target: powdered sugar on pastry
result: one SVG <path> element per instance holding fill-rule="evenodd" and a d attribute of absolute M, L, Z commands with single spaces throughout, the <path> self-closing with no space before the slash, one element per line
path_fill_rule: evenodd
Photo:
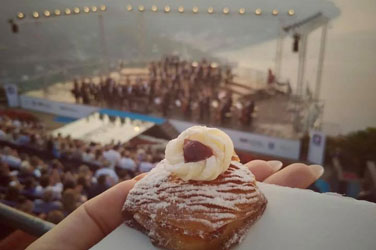
<path fill-rule="evenodd" d="M 166 148 L 165 157 L 157 166 L 142 179 L 138 181 L 128 195 L 123 208 L 123 215 L 127 224 L 147 234 L 155 245 L 174 250 L 216 250 L 227 249 L 240 242 L 247 230 L 262 214 L 266 206 L 267 201 L 256 185 L 255 178 L 248 168 L 242 165 L 235 154 L 232 141 L 225 133 L 217 129 L 199 126 L 195 126 L 186 130 L 175 139 L 169 142 Z"/>
<path fill-rule="evenodd" d="M 137 208 L 136 214 L 139 212 L 151 218 L 150 223 L 156 217 L 164 221 L 159 221 L 155 224 L 171 224 L 184 230 L 186 223 L 196 224 L 194 228 L 201 228 L 201 231 L 209 232 L 217 230 L 236 217 L 247 217 L 256 212 L 259 206 L 255 206 L 253 210 L 251 204 L 263 202 L 264 198 L 260 193 L 256 185 L 254 176 L 247 168 L 236 162 L 232 162 L 227 171 L 217 179 L 212 181 L 203 181 L 199 182 L 193 181 L 184 181 L 179 178 L 173 177 L 167 169 L 170 167 L 167 161 L 163 160 L 145 177 L 137 183 L 130 192 L 123 208 L 128 211 Z M 192 235 L 196 235 L 200 232 L 186 230 L 185 234 Z M 152 231 L 154 229 L 149 225 L 142 225 Z M 248 206 L 250 209 L 243 209 Z"/>

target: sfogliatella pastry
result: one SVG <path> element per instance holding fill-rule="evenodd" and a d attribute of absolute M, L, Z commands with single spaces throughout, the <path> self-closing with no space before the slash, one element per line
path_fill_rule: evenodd
<path fill-rule="evenodd" d="M 267 201 L 256 185 L 254 176 L 246 167 L 241 164 L 234 152 L 234 146 L 228 135 L 218 129 L 199 126 L 194 126 L 184 131 L 175 139 L 170 141 L 166 148 L 165 157 L 148 175 L 138 182 L 129 193 L 123 208 L 123 213 L 126 224 L 139 230 L 148 235 L 154 245 L 168 249 L 184 250 L 215 249 L 228 249 L 240 242 L 251 225 L 263 214 Z"/>

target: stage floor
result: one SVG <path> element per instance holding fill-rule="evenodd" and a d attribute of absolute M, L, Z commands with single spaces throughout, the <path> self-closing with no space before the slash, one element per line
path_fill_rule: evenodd
<path fill-rule="evenodd" d="M 202 121 L 194 118 L 188 120 L 179 110 L 175 109 L 169 112 L 169 118 L 188 121 L 211 126 L 223 127 L 265 135 L 289 139 L 298 139 L 303 135 L 294 131 L 294 118 L 296 114 L 298 106 L 291 101 L 291 97 L 287 95 L 271 89 L 268 89 L 263 95 L 267 97 L 255 101 L 256 105 L 256 110 L 253 121 L 251 126 L 247 127 L 240 124 L 239 120 L 234 118 L 228 119 L 222 125 L 209 120 Z M 44 89 L 29 91 L 26 95 L 34 97 L 47 99 L 53 101 L 72 103 L 75 103 L 74 97 L 71 93 L 73 86 L 73 82 L 66 82 L 62 83 L 56 83 Z M 113 107 L 106 107 L 99 104 L 94 105 L 98 107 L 117 109 L 124 111 L 128 111 L 148 114 L 158 117 L 162 117 L 161 113 L 157 111 L 147 112 L 143 112 L 139 110 L 126 110 L 125 108 Z M 119 74 L 113 74 L 112 77 L 115 78 L 119 77 Z M 304 112 L 301 106 L 300 108 L 300 113 Z"/>
<path fill-rule="evenodd" d="M 95 142 L 100 143 L 104 145 L 112 143 L 124 143 L 141 134 L 150 128 L 154 125 L 154 123 L 148 122 L 144 122 L 140 120 L 136 120 L 126 119 L 122 122 L 118 116 L 113 122 L 110 122 L 109 117 L 105 115 L 102 120 L 99 113 L 97 111 L 91 115 L 68 124 L 67 125 L 53 131 L 51 132 L 56 137 L 59 133 L 63 136 L 70 136 L 73 138 L 82 140 L 90 142 Z"/>

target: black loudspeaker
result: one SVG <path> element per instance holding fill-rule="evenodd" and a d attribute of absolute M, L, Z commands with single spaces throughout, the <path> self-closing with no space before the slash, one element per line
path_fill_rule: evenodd
<path fill-rule="evenodd" d="M 294 34 L 293 39 L 294 37 L 293 46 L 293 52 L 298 52 L 299 50 L 300 35 L 296 34 Z"/>
<path fill-rule="evenodd" d="M 12 20 L 14 19 L 9 19 L 8 22 L 10 24 L 12 33 L 16 33 L 15 34 L 19 32 L 19 26 Z"/>

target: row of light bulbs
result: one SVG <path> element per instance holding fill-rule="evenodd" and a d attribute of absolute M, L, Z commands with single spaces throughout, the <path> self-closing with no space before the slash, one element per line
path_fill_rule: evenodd
<path fill-rule="evenodd" d="M 170 6 L 166 5 L 161 9 L 166 13 L 170 13 L 172 10 Z M 226 7 L 225 7 L 220 11 L 224 14 L 230 14 L 231 12 L 230 8 Z M 236 13 L 237 12 L 238 14 L 243 15 L 247 12 L 245 8 L 241 8 L 234 12 Z M 140 12 L 143 12 L 147 10 L 142 4 L 135 8 Z M 216 12 L 214 8 L 210 6 L 207 10 L 208 15 L 209 14 L 213 14 Z M 186 11 L 184 7 L 180 5 L 177 9 L 178 13 L 183 13 Z M 152 5 L 150 9 L 153 12 L 158 12 L 159 10 L 158 6 L 154 5 Z M 254 14 L 257 15 L 262 15 L 262 9 L 258 8 L 254 10 Z M 196 5 L 190 10 L 195 14 L 199 13 L 199 9 Z M 291 9 L 287 11 L 287 15 L 291 16 L 295 15 L 295 10 Z M 278 9 L 273 9 L 272 11 L 272 15 L 276 16 L 280 14 Z M 127 5 L 127 10 L 129 11 L 133 11 L 134 7 L 131 5 Z"/>
<path fill-rule="evenodd" d="M 91 7 L 86 6 L 81 8 L 77 7 L 72 8 L 74 9 L 67 8 L 64 10 L 56 9 L 52 11 L 48 10 L 44 10 L 41 14 L 37 11 L 32 12 L 31 16 L 36 19 L 42 16 L 47 17 L 56 16 L 67 15 L 85 13 L 91 13 L 89 12 L 95 13 L 99 11 L 106 11 L 107 9 L 106 5 L 100 5 L 99 7 L 95 6 L 91 6 Z M 18 12 L 17 14 L 17 18 L 19 19 L 23 19 L 27 16 L 22 12 Z"/>
<path fill-rule="evenodd" d="M 93 12 L 94 13 L 98 11 L 106 11 L 107 9 L 106 5 L 100 5 L 99 7 L 95 6 L 90 7 L 86 6 L 81 8 L 77 7 L 73 8 L 74 9 L 67 8 L 63 11 L 59 9 L 56 9 L 52 11 L 48 10 L 45 10 L 41 13 L 36 11 L 32 12 L 32 17 L 36 19 L 43 15 L 45 17 L 55 16 L 76 14 Z M 230 14 L 231 10 L 227 6 L 220 11 L 225 15 Z M 172 10 L 170 6 L 167 5 L 162 8 L 165 13 L 170 13 Z M 17 19 L 23 19 L 27 16 L 22 12 L 17 12 Z M 140 5 L 136 8 L 139 12 L 143 12 L 147 10 L 144 5 Z M 262 15 L 262 9 L 258 8 L 254 10 L 254 15 Z M 216 12 L 212 6 L 207 9 L 207 14 L 213 14 Z M 187 10 L 182 6 L 180 6 L 176 9 L 179 13 L 183 13 Z M 241 15 L 243 15 L 247 12 L 245 8 L 240 8 L 237 12 Z M 295 15 L 295 9 L 291 9 L 287 11 L 287 15 L 291 16 Z M 150 10 L 153 12 L 158 12 L 159 8 L 155 5 L 152 5 Z M 194 6 L 191 11 L 195 14 L 199 13 L 199 8 L 196 6 Z M 278 9 L 272 9 L 272 15 L 276 16 L 280 14 Z M 127 11 L 133 11 L 134 7 L 131 5 L 126 5 Z"/>

